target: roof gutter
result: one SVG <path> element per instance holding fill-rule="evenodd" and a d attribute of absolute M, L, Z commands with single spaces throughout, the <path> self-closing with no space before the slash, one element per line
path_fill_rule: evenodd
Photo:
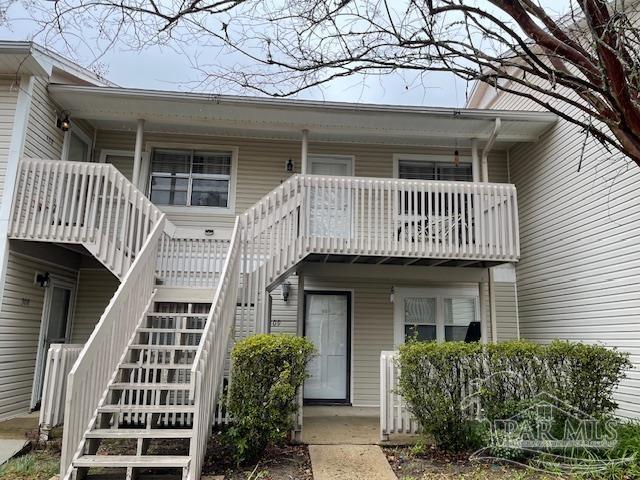
<path fill-rule="evenodd" d="M 219 95 L 200 93 L 167 92 L 163 91 L 123 88 L 66 85 L 52 84 L 48 87 L 52 94 L 59 93 L 90 94 L 123 99 L 135 98 L 148 101 L 191 102 L 200 103 L 205 102 L 222 105 L 231 105 L 260 107 L 333 110 L 340 111 L 415 114 L 483 120 L 492 120 L 499 117 L 505 120 L 513 120 L 525 122 L 539 122 L 554 123 L 558 117 L 554 114 L 546 112 L 533 112 L 446 108 L 434 107 L 369 104 L 358 104 L 343 102 L 332 102 L 261 97 L 250 97 Z"/>

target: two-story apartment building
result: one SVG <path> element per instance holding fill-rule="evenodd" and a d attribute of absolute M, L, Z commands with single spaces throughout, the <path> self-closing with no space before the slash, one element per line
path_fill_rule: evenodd
<path fill-rule="evenodd" d="M 39 407 L 50 344 L 62 343 L 83 345 L 67 382 L 65 432 L 61 472 L 65 478 L 95 466 L 135 469 L 150 466 L 182 469 L 185 478 L 198 478 L 207 437 L 215 416 L 230 338 L 257 332 L 285 332 L 308 336 L 317 347 L 302 394 L 302 403 L 376 407 L 381 403 L 380 355 L 412 337 L 441 341 L 458 340 L 493 342 L 520 337 L 514 266 L 520 257 L 520 197 L 511 181 L 511 164 L 535 161 L 526 154 L 556 122 L 555 116 L 544 112 L 392 106 L 254 98 L 129 89 L 113 86 L 31 43 L 0 44 L 1 192 L 0 419 Z M 146 457 L 149 442 L 169 438 L 187 438 L 189 454 Z M 130 455 L 106 457 L 95 454 L 102 438 L 134 439 L 137 446 Z"/>

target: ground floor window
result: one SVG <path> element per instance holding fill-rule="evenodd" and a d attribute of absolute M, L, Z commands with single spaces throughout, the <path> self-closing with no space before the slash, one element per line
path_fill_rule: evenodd
<path fill-rule="evenodd" d="M 422 341 L 479 341 L 481 336 L 478 286 L 464 287 L 460 286 L 447 288 L 408 288 L 402 287 L 394 289 L 394 342 L 397 346 L 411 339 Z"/>

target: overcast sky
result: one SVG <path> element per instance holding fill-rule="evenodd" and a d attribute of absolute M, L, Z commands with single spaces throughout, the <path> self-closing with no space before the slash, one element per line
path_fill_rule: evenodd
<path fill-rule="evenodd" d="M 380 77 L 355 77 L 338 80 L 328 85 L 301 93 L 298 98 L 326 100 L 391 104 L 401 104 L 464 107 L 467 93 L 473 87 L 450 73 L 427 73 L 419 79 L 404 77 L 400 74 L 393 74 Z M 118 45 L 114 47 L 101 61 L 106 67 L 105 76 L 119 86 L 152 89 L 188 91 L 198 87 L 193 86 L 200 77 L 190 64 L 187 55 L 177 53 L 170 48 L 152 47 L 140 52 L 133 52 Z M 0 39 L 9 40 L 30 40 L 36 30 L 34 23 L 29 20 L 29 15 L 22 5 L 16 3 L 9 11 L 9 25 L 0 26 Z M 196 53 L 204 58 L 212 53 L 195 48 L 190 54 Z M 214 62 L 224 64 L 233 60 L 221 55 Z M 541 3 L 556 6 L 564 0 L 545 0 Z M 217 94 L 233 94 L 238 92 L 229 90 L 210 92 Z M 85 54 L 85 61 L 92 60 Z M 214 63 L 208 59 L 207 63 Z"/>

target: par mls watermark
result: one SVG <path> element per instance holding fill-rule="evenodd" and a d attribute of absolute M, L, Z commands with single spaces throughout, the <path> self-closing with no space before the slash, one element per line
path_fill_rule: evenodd
<path fill-rule="evenodd" d="M 546 392 L 539 393 L 524 401 L 520 401 L 510 417 L 488 420 L 484 415 L 485 409 L 482 404 L 482 386 L 494 378 L 486 378 L 476 384 L 462 402 L 463 408 L 473 412 L 477 421 L 487 423 L 488 437 L 485 442 L 485 446 L 473 454 L 471 458 L 477 460 L 501 461 L 518 464 L 546 472 L 553 471 L 590 471 L 605 470 L 614 465 L 623 465 L 633 459 L 627 458 L 611 458 L 604 456 L 579 454 L 586 452 L 603 452 L 615 448 L 618 442 L 616 420 L 598 419 L 561 399 Z M 511 372 L 491 375 L 512 375 Z"/>

